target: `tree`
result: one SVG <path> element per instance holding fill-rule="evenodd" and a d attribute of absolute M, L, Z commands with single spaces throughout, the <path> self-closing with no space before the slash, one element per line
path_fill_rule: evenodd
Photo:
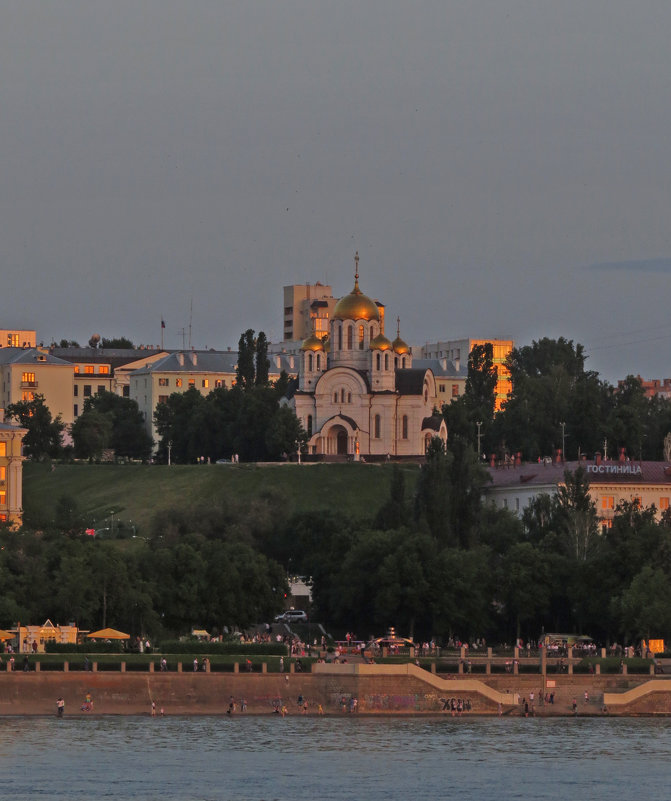
<path fill-rule="evenodd" d="M 249 329 L 240 336 L 238 347 L 238 362 L 236 368 L 236 384 L 239 389 L 246 391 L 252 389 L 255 383 L 255 365 L 256 343 L 253 329 Z"/>
<path fill-rule="evenodd" d="M 130 339 L 123 336 L 120 337 L 108 338 L 103 337 L 101 343 L 101 348 L 128 349 L 134 349 L 135 347 L 133 343 Z"/>
<path fill-rule="evenodd" d="M 77 458 L 100 458 L 104 450 L 110 447 L 113 425 L 111 417 L 92 408 L 87 408 L 86 404 L 82 414 L 72 424 L 70 430 L 74 445 L 74 453 Z"/>
<path fill-rule="evenodd" d="M 444 545 L 456 545 L 455 533 L 451 527 L 452 519 L 450 513 L 450 493 L 449 495 L 451 455 L 447 453 L 440 438 L 434 437 L 429 444 L 426 454 L 426 462 L 421 466 L 415 498 L 415 517 L 417 521 L 424 520 L 428 526 L 430 533 Z"/>
<path fill-rule="evenodd" d="M 663 571 L 647 565 L 636 575 L 622 596 L 620 604 L 622 627 L 630 637 L 662 637 L 667 638 L 671 633 L 671 607 L 667 601 L 671 592 L 671 583 Z"/>
<path fill-rule="evenodd" d="M 490 342 L 482 345 L 475 345 L 469 354 L 468 367 L 468 375 L 464 394 L 453 402 L 443 406 L 443 415 L 446 421 L 450 442 L 461 439 L 471 444 L 475 441 L 479 424 L 482 438 L 487 442 L 494 414 L 496 397 L 495 390 L 499 372 L 493 363 L 493 347 Z"/>
<path fill-rule="evenodd" d="M 589 483 L 584 468 L 580 467 L 573 473 L 567 469 L 564 473 L 564 484 L 559 487 L 557 493 L 557 501 L 558 529 L 567 553 L 574 558 L 576 562 L 587 561 L 591 555 L 598 538 L 596 508 L 589 491 Z"/>
<path fill-rule="evenodd" d="M 268 386 L 269 369 L 270 363 L 267 356 L 268 348 L 268 343 L 265 333 L 260 331 L 256 340 L 256 361 L 255 366 L 256 370 L 255 381 L 256 386 Z"/>
<path fill-rule="evenodd" d="M 21 426 L 27 430 L 23 443 L 25 453 L 31 458 L 39 461 L 47 457 L 55 458 L 59 453 L 62 446 L 61 440 L 65 427 L 60 415 L 53 419 L 50 411 L 44 401 L 44 396 L 37 393 L 32 401 L 22 401 L 6 406 L 6 416 L 18 421 Z"/>

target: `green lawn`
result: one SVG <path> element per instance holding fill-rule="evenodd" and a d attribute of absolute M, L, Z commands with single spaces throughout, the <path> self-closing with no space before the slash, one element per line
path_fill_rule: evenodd
<path fill-rule="evenodd" d="M 115 523 L 135 524 L 137 533 L 147 533 L 152 516 L 159 510 L 204 504 L 223 497 L 243 503 L 266 497 L 287 516 L 294 512 L 328 509 L 335 511 L 345 510 L 348 515 L 356 517 L 373 515 L 388 496 L 392 466 L 354 463 L 296 465 L 288 464 L 263 466 L 251 465 L 175 465 L 57 464 L 52 471 L 50 465 L 26 462 L 24 466 L 23 501 L 27 518 L 33 512 L 52 517 L 58 500 L 65 495 L 73 496 L 88 526 L 100 528 L 110 525 L 110 510 L 114 511 Z M 417 465 L 403 465 L 408 496 L 413 494 L 418 472 Z"/>

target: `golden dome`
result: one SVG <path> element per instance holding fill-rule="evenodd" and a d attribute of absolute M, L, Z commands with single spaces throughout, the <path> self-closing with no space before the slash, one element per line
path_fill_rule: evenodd
<path fill-rule="evenodd" d="M 392 349 L 392 343 L 387 339 L 383 333 L 380 333 L 372 340 L 369 346 L 371 350 L 375 350 L 375 349 L 384 351 Z"/>
<path fill-rule="evenodd" d="M 301 351 L 317 351 L 324 350 L 324 342 L 320 339 L 314 333 L 304 341 L 301 346 Z"/>
<path fill-rule="evenodd" d="M 406 342 L 400 337 L 400 318 L 397 318 L 397 336 L 392 345 L 394 352 L 400 355 L 404 355 L 409 353 L 410 349 Z"/>
<path fill-rule="evenodd" d="M 358 283 L 358 250 L 355 256 L 356 267 L 354 288 L 350 294 L 341 298 L 335 306 L 332 316 L 333 319 L 342 320 L 372 320 L 379 321 L 380 317 L 379 310 L 375 302 L 361 292 Z"/>

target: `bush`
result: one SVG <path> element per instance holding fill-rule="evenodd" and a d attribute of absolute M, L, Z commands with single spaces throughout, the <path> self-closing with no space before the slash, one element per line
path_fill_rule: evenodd
<path fill-rule="evenodd" d="M 187 640 L 185 641 L 167 641 L 160 644 L 159 651 L 166 654 L 207 655 L 205 654 L 228 655 L 263 656 L 269 655 L 288 656 L 288 647 L 282 643 L 250 643 L 228 642 L 203 642 L 196 640 Z"/>
<path fill-rule="evenodd" d="M 123 645 L 120 641 L 108 643 L 102 642 L 93 642 L 80 644 L 49 642 L 45 643 L 45 653 L 51 653 L 74 654 L 89 654 L 106 653 L 113 654 L 126 652 Z"/>

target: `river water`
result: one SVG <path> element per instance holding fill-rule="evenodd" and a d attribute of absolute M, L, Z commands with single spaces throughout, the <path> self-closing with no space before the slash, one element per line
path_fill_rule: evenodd
<path fill-rule="evenodd" d="M 261 801 L 307 799 L 424 800 L 444 797 L 466 799 L 591 799 L 666 798 L 671 777 L 671 720 L 580 718 L 543 719 L 455 718 L 367 718 L 239 717 L 183 717 L 0 718 L 0 796 L 17 800 L 116 799 L 178 801 Z"/>

